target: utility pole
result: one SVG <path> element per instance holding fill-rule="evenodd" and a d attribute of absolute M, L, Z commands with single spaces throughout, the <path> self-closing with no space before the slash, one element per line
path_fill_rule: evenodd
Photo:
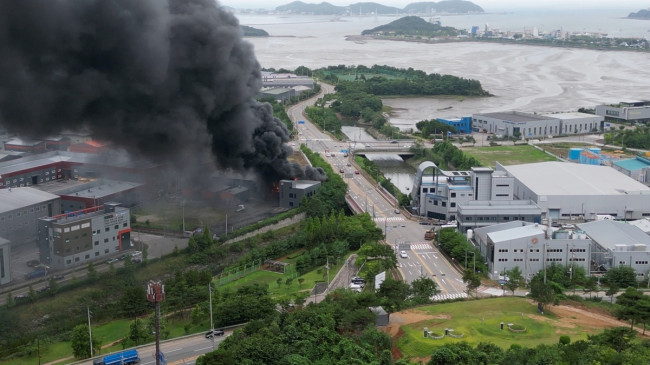
<path fill-rule="evenodd" d="M 209 292 L 210 320 L 210 330 L 214 330 L 213 319 L 212 298 L 212 294 L 211 283 L 209 283 Z M 215 338 L 214 332 L 212 336 L 211 335 L 212 340 L 212 344 L 213 352 L 215 349 L 215 341 L 214 336 Z"/>
<path fill-rule="evenodd" d="M 94 354 L 93 348 L 92 337 L 91 324 L 90 320 L 91 314 L 89 310 L 89 308 L 87 305 L 87 313 L 88 325 L 89 333 L 90 351 L 90 357 L 92 358 Z M 40 356 L 39 358 L 39 364 L 40 362 Z"/>
<path fill-rule="evenodd" d="M 147 297 L 148 301 L 155 304 L 155 353 L 156 365 L 160 365 L 162 357 L 160 350 L 160 304 L 164 299 L 165 295 L 164 290 L 164 285 L 160 281 L 156 282 L 150 281 L 148 285 L 147 293 Z"/>

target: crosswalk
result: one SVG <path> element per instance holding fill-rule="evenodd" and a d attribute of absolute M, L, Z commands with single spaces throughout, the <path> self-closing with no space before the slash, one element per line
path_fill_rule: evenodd
<path fill-rule="evenodd" d="M 416 243 L 411 243 L 410 246 L 411 250 L 415 250 L 413 251 L 420 250 L 431 250 L 432 248 L 431 243 L 429 242 L 418 242 Z"/>
<path fill-rule="evenodd" d="M 405 221 L 405 218 L 403 217 L 376 217 L 372 219 L 375 222 L 382 222 L 386 221 L 391 222 L 398 222 Z"/>
<path fill-rule="evenodd" d="M 448 294 L 440 294 L 434 295 L 431 299 L 434 301 L 440 301 L 458 299 L 463 298 L 467 298 L 467 293 L 452 293 Z"/>

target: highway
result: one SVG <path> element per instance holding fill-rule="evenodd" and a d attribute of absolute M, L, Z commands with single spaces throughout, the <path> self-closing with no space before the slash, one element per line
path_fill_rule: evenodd
<path fill-rule="evenodd" d="M 342 176 L 348 185 L 348 193 L 362 210 L 369 213 L 384 232 L 387 243 L 393 247 L 398 257 L 398 267 L 405 281 L 411 282 L 422 276 L 433 278 L 441 291 L 439 299 L 453 298 L 465 296 L 466 286 L 462 281 L 460 272 L 428 241 L 424 241 L 424 232 L 432 226 L 420 224 L 420 220 L 411 220 L 405 217 L 406 213 L 397 210 L 397 204 L 386 199 L 378 190 L 375 183 L 355 164 L 353 152 L 356 148 L 367 150 L 379 150 L 402 149 L 414 141 L 400 141 L 396 143 L 389 141 L 352 141 L 344 142 L 336 140 L 309 121 L 303 113 L 306 107 L 312 105 L 317 97 L 299 103 L 289 108 L 287 113 L 298 131 L 294 144 L 304 144 L 313 151 L 319 153 L 327 159 L 335 171 L 343 171 Z M 334 86 L 321 83 L 322 94 L 334 92 Z M 398 253 L 402 250 L 407 251 L 407 258 L 400 258 Z M 347 157 L 341 150 L 352 151 Z"/>

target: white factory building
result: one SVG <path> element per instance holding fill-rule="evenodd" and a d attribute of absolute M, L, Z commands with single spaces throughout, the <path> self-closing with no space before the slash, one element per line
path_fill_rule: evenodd
<path fill-rule="evenodd" d="M 593 242 L 584 232 L 571 232 L 563 230 L 556 230 L 547 226 L 539 224 L 519 221 L 508 222 L 475 229 L 471 236 L 474 244 L 480 251 L 482 256 L 485 257 L 491 279 L 495 280 L 504 275 L 505 271 L 518 267 L 521 271 L 524 278 L 528 280 L 548 266 L 554 263 L 565 266 L 579 266 L 584 268 L 587 273 L 590 269 L 591 246 Z"/>
<path fill-rule="evenodd" d="M 502 112 L 476 114 L 472 115 L 472 128 L 477 130 L 495 134 L 498 137 L 518 137 L 522 139 L 533 138 L 543 138 L 566 135 L 591 133 L 602 129 L 603 125 L 604 117 L 602 116 L 584 113 L 573 112 L 569 113 L 537 114 L 525 113 L 514 111 Z"/>
<path fill-rule="evenodd" d="M 613 267 L 628 266 L 632 267 L 637 274 L 638 280 L 647 280 L 647 276 L 650 269 L 650 236 L 636 225 L 610 220 L 601 220 L 576 225 L 584 232 L 595 242 L 592 257 L 594 264 L 607 270 Z"/>
<path fill-rule="evenodd" d="M 560 220 L 582 219 L 587 220 L 596 220 L 598 215 L 610 215 L 619 220 L 630 220 L 639 219 L 650 216 L 650 188 L 643 184 L 607 166 L 590 165 L 559 162 L 549 162 L 504 166 L 497 162 L 496 171 L 503 171 L 509 176 L 513 178 L 513 195 L 515 200 L 532 200 L 541 208 L 542 222 L 546 219 L 550 223 Z"/>

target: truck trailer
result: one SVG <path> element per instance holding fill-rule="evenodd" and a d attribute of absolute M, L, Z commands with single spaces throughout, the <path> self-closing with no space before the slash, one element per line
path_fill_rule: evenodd
<path fill-rule="evenodd" d="M 134 350 L 128 350 L 121 352 L 107 355 L 103 357 L 94 360 L 92 365 L 126 365 L 135 364 L 141 361 L 137 350 L 133 349 Z"/>

